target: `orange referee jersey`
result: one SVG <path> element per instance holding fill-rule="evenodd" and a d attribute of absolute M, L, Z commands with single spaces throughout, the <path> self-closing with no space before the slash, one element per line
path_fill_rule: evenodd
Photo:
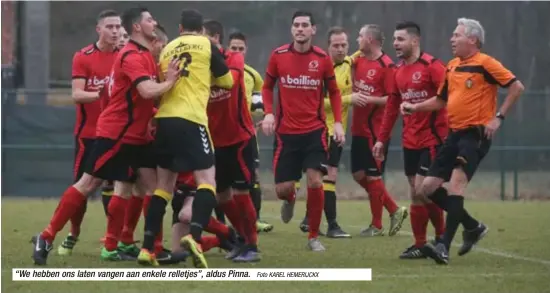
<path fill-rule="evenodd" d="M 440 88 L 437 96 L 447 102 L 449 126 L 453 130 L 458 130 L 477 125 L 485 125 L 495 117 L 497 105 L 497 94 L 498 86 L 507 87 L 516 81 L 516 77 L 496 59 L 488 55 L 481 53 L 477 53 L 467 59 L 462 60 L 458 58 L 454 58 L 448 63 L 445 81 Z"/>

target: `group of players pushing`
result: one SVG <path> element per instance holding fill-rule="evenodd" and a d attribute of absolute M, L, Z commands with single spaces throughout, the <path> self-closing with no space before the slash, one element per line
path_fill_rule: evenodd
<path fill-rule="evenodd" d="M 447 263 L 449 247 L 459 224 L 464 225 L 463 244 L 458 255 L 466 254 L 489 230 L 464 210 L 462 192 L 489 148 L 490 139 L 506 112 L 523 90 L 521 83 L 495 59 L 478 51 L 485 39 L 471 32 L 479 23 L 473 20 L 460 20 L 451 40 L 456 58 L 451 63 L 467 60 L 475 65 L 446 67 L 440 61 L 420 50 L 420 27 L 411 21 L 398 24 L 394 33 L 394 46 L 401 62 L 396 66 L 382 50 L 384 36 L 379 25 L 365 25 L 358 33 L 359 52 L 348 57 L 348 36 L 341 28 L 332 28 L 329 33 L 329 54 L 310 43 L 316 29 L 313 16 L 307 12 L 296 12 L 292 18 L 293 43 L 276 48 L 270 56 L 261 95 L 265 114 L 261 127 L 266 136 L 275 133 L 273 167 L 278 198 L 282 199 L 281 218 L 286 224 L 293 218 L 296 184 L 305 172 L 307 179 L 307 212 L 301 227 L 309 231 L 308 246 L 313 251 L 325 251 L 318 237 L 323 208 L 329 224 L 327 237 L 349 237 L 336 222 L 335 185 L 338 163 L 345 137 L 345 123 L 349 105 L 353 105 L 351 156 L 353 177 L 369 194 L 372 217 L 371 225 L 360 233 L 364 236 L 383 236 L 382 215 L 384 207 L 390 214 L 390 237 L 398 232 L 410 211 L 394 202 L 381 180 L 390 134 L 400 109 L 404 116 L 403 141 L 406 174 L 410 185 L 412 202 L 410 212 L 415 243 L 400 255 L 406 259 L 431 257 L 439 263 Z M 114 193 L 106 209 L 108 221 L 102 258 L 110 260 L 133 259 L 144 265 L 178 262 L 182 257 L 181 248 L 190 253 L 196 267 L 207 267 L 203 251 L 216 245 L 230 251 L 227 257 L 239 262 L 258 261 L 256 210 L 249 193 L 255 182 L 255 159 L 258 155 L 254 127 L 246 97 L 243 55 L 222 50 L 223 27 L 216 21 L 204 22 L 198 11 L 184 10 L 181 15 L 180 36 L 163 48 L 167 38 L 146 9 L 131 9 L 122 14 L 122 25 L 130 36 L 130 42 L 117 53 L 100 47 L 101 41 L 77 54 L 101 56 L 101 62 L 93 62 L 94 74 L 110 79 L 106 97 L 101 97 L 104 92 L 86 88 L 91 102 L 100 99 L 106 104 L 98 118 L 89 142 L 83 141 L 82 128 L 76 129 L 77 145 L 89 152 L 76 178 L 77 182 L 64 193 L 49 226 L 34 238 L 33 258 L 36 264 L 45 264 L 56 233 L 70 220 L 74 226 L 82 221 L 87 196 L 106 180 L 115 180 Z M 179 172 L 179 182 L 189 185 L 178 192 L 193 195 L 174 199 L 174 242 L 171 253 L 162 247 L 162 220 L 167 204 L 172 198 Z M 134 243 L 133 234 L 143 206 L 145 218 L 145 234 L 141 251 Z M 100 17 L 100 26 L 111 30 L 112 46 L 118 39 L 117 14 Z M 496 118 L 496 84 L 510 87 L 509 95 Z M 481 101 L 489 108 L 475 114 L 459 102 L 458 97 Z M 230 228 L 210 216 L 216 206 L 220 206 L 235 228 Z M 156 132 L 153 140 L 150 125 L 156 97 L 161 97 L 155 117 Z M 435 242 L 425 241 L 428 220 L 435 224 Z M 273 113 L 273 87 L 278 87 L 277 120 Z M 71 250 L 80 232 L 71 228 L 72 245 L 64 245 Z M 90 75 L 73 74 L 73 84 L 80 78 L 90 83 Z M 457 83 L 464 73 L 477 75 Z M 159 54 L 160 68 L 157 72 L 157 62 L 151 53 Z M 203 230 L 215 233 L 214 237 L 202 236 Z M 443 210 L 447 211 L 447 222 L 443 218 Z M 104 54 L 111 56 L 110 66 Z M 325 110 L 332 115 L 325 120 Z"/>

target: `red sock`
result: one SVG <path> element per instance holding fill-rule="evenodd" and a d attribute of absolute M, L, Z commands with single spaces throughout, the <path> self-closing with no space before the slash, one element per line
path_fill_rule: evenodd
<path fill-rule="evenodd" d="M 428 210 L 426 206 L 422 204 L 418 205 L 411 204 L 410 209 L 410 217 L 411 225 L 413 233 L 415 240 L 415 246 L 418 248 L 422 247 L 426 242 L 427 228 L 429 217 Z"/>
<path fill-rule="evenodd" d="M 70 232 L 72 236 L 77 237 L 79 236 L 83 219 L 86 212 L 87 206 L 85 202 L 75 213 L 74 213 L 70 220 L 71 224 L 71 228 Z"/>
<path fill-rule="evenodd" d="M 382 227 L 382 217 L 383 211 L 384 195 L 383 190 L 380 190 L 378 182 L 382 180 L 367 181 L 366 177 L 361 180 L 360 185 L 365 189 L 369 196 L 370 207 L 372 216 L 371 225 L 379 229 L 383 228 Z"/>
<path fill-rule="evenodd" d="M 47 242 L 52 243 L 56 235 L 65 225 L 73 215 L 81 206 L 85 204 L 86 196 L 72 186 L 64 192 L 51 220 L 49 224 L 45 230 L 41 233 L 41 237 L 47 241 Z"/>
<path fill-rule="evenodd" d="M 244 229 L 243 213 L 240 209 L 233 197 L 232 199 L 219 205 L 222 210 L 226 215 L 230 222 L 240 235 L 244 237 L 247 242 L 247 237 L 246 233 Z"/>
<path fill-rule="evenodd" d="M 108 251 L 112 251 L 117 249 L 117 245 L 121 235 L 124 223 L 125 213 L 127 205 L 129 200 L 117 195 L 113 195 L 109 204 L 108 209 L 107 231 L 106 236 L 105 243 L 105 247 Z"/>
<path fill-rule="evenodd" d="M 220 246 L 220 242 L 218 237 L 214 236 L 202 236 L 201 240 L 201 244 L 203 252 L 206 252 L 211 249 L 215 247 L 219 247 Z"/>
<path fill-rule="evenodd" d="M 309 227 L 309 234 L 308 239 L 317 238 L 319 234 L 319 229 L 321 221 L 323 211 L 324 207 L 324 192 L 322 187 L 314 188 L 307 188 L 307 212 Z"/>
<path fill-rule="evenodd" d="M 250 195 L 249 193 L 243 193 L 241 194 L 235 194 L 234 198 L 238 205 L 243 217 L 243 229 L 247 235 L 246 237 L 248 241 L 247 244 L 257 245 L 256 215 L 256 211 Z"/>
<path fill-rule="evenodd" d="M 205 231 L 209 233 L 226 237 L 229 237 L 229 227 L 225 225 L 213 217 L 210 217 L 210 219 L 208 225 L 204 230 Z"/>
<path fill-rule="evenodd" d="M 445 230 L 445 222 L 443 210 L 436 204 L 432 202 L 431 202 L 426 205 L 429 213 L 429 217 L 435 229 L 436 237 L 440 237 L 444 234 Z"/>
<path fill-rule="evenodd" d="M 143 197 L 136 196 L 132 196 L 129 200 L 126 209 L 125 213 L 124 224 L 120 240 L 123 243 L 128 245 L 134 243 L 134 238 L 133 238 L 136 227 L 142 212 L 143 201 L 144 201 Z"/>

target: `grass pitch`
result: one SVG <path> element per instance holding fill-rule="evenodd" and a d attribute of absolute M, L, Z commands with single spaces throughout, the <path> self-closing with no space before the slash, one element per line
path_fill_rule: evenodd
<path fill-rule="evenodd" d="M 260 268 L 373 268 L 373 282 L 155 282 L 11 282 L 11 268 L 32 268 L 30 237 L 45 226 L 57 204 L 57 200 L 28 200 L 3 198 L 2 205 L 2 291 L 11 293 L 22 292 L 75 292 L 116 293 L 131 292 L 286 292 L 435 292 L 550 292 L 550 253 L 549 244 L 550 202 L 467 202 L 467 206 L 473 215 L 484 221 L 491 229 L 488 235 L 473 252 L 463 257 L 456 256 L 456 246 L 451 251 L 451 265 L 439 266 L 430 260 L 403 261 L 398 259 L 398 254 L 412 243 L 408 221 L 401 232 L 395 237 L 361 238 L 357 236 L 360 230 L 369 223 L 370 215 L 368 201 L 338 201 L 338 216 L 342 227 L 355 237 L 351 239 L 321 239 L 327 248 L 325 253 L 314 253 L 306 250 L 306 236 L 297 229 L 305 207 L 304 202 L 297 203 L 295 220 L 288 224 L 283 224 L 279 219 L 279 202 L 265 201 L 262 211 L 263 218 L 276 225 L 274 231 L 259 236 L 263 259 L 259 264 L 236 265 L 228 261 L 215 249 L 206 254 L 211 268 L 247 267 Z M 105 219 L 100 202 L 90 202 L 83 226 L 81 239 L 71 257 L 61 257 L 56 254 L 56 247 L 50 254 L 49 267 L 63 268 L 138 267 L 134 262 L 107 263 L 99 259 L 99 240 L 105 229 Z M 67 233 L 67 229 L 58 235 L 57 246 Z M 165 225 L 166 240 L 170 238 L 169 226 Z M 141 238 L 141 222 L 135 238 Z M 166 223 L 171 211 L 165 217 Z M 191 266 L 190 261 L 184 265 Z"/>

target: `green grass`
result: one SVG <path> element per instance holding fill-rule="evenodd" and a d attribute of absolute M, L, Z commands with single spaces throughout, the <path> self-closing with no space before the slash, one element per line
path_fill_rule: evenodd
<path fill-rule="evenodd" d="M 304 211 L 304 202 L 298 202 L 294 221 L 285 225 L 278 218 L 279 203 L 266 201 L 262 210 L 263 218 L 275 224 L 275 230 L 268 234 L 261 234 L 260 244 L 263 254 L 263 262 L 253 265 L 236 265 L 225 260 L 217 250 L 210 251 L 207 256 L 211 268 L 245 267 L 256 268 L 373 268 L 373 282 L 150 282 L 11 282 L 11 268 L 32 268 L 30 237 L 45 226 L 57 204 L 56 200 L 21 200 L 5 198 L 2 202 L 2 292 L 22 292 L 93 292 L 97 293 L 126 292 L 281 292 L 445 292 L 550 292 L 548 281 L 550 274 L 550 251 L 548 244 L 550 237 L 550 202 L 468 202 L 467 206 L 473 215 L 483 220 L 491 229 L 488 235 L 480 244 L 479 248 L 464 257 L 456 256 L 456 246 L 451 252 L 451 264 L 447 266 L 436 266 L 431 260 L 402 261 L 397 258 L 400 252 L 412 243 L 408 221 L 398 236 L 367 239 L 357 237 L 341 240 L 321 239 L 327 248 L 326 253 L 314 253 L 306 250 L 306 235 L 298 231 L 298 223 Z M 60 257 L 53 250 L 49 259 L 49 267 L 64 268 L 137 267 L 134 262 L 108 263 L 99 260 L 99 239 L 105 230 L 105 220 L 100 202 L 91 202 L 82 229 L 82 238 L 71 257 Z M 340 201 L 338 205 L 339 219 L 343 228 L 355 236 L 367 224 L 370 217 L 368 201 Z M 66 234 L 66 230 L 58 235 L 57 245 Z M 165 224 L 165 236 L 169 237 L 169 227 Z"/>

